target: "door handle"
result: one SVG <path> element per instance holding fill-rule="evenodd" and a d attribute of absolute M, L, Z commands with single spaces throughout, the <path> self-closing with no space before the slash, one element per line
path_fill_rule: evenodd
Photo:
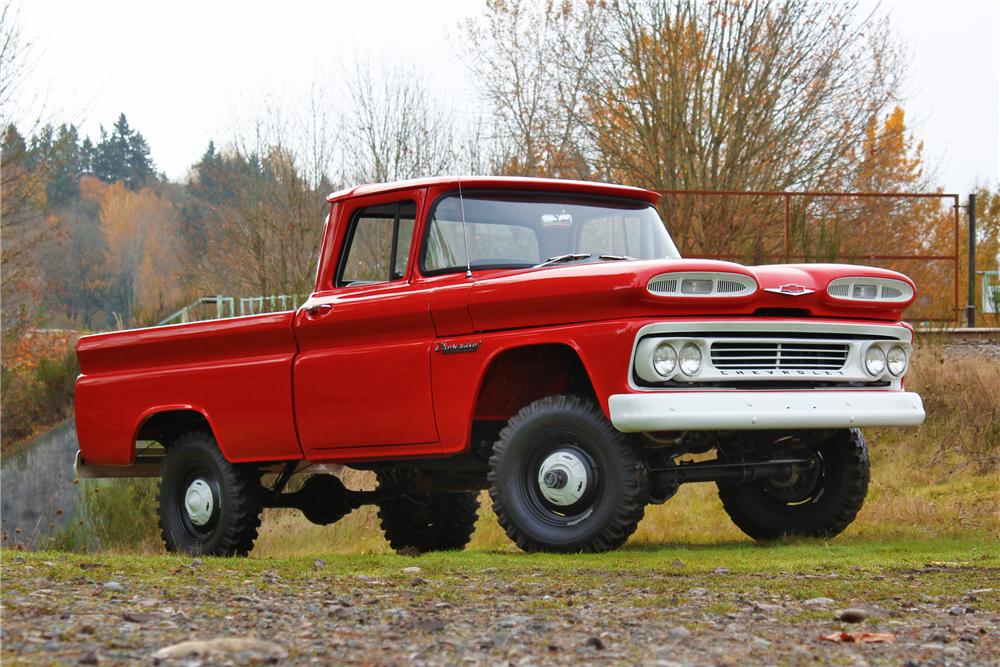
<path fill-rule="evenodd" d="M 330 311 L 332 308 L 331 304 L 322 303 L 320 304 L 316 304 L 305 308 L 306 314 L 311 317 L 314 317 L 321 313 Z"/>

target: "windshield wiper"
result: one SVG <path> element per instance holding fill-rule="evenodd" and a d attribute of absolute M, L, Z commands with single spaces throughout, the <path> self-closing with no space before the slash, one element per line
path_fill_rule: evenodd
<path fill-rule="evenodd" d="M 603 260 L 616 261 L 633 261 L 637 259 L 630 256 L 623 255 L 603 254 L 599 255 L 599 259 Z"/>
<path fill-rule="evenodd" d="M 588 253 L 570 253 L 561 255 L 548 258 L 546 261 L 536 265 L 532 268 L 538 268 L 550 265 L 567 262 L 590 258 L 592 254 Z"/>

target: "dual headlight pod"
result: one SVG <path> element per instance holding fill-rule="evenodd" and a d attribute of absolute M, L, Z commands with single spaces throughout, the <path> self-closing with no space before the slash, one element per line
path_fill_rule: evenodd
<path fill-rule="evenodd" d="M 897 279 L 873 277 L 845 277 L 832 280 L 827 287 L 827 294 L 834 299 L 845 301 L 884 303 L 900 303 L 910 301 L 914 296 L 913 287 L 908 283 Z"/>
<path fill-rule="evenodd" d="M 664 379 L 668 379 L 674 375 L 678 367 L 683 374 L 690 377 L 695 375 L 701 370 L 703 359 L 701 348 L 693 342 L 673 341 L 661 341 L 654 349 L 651 356 L 651 360 L 654 371 Z M 679 349 L 674 345 L 679 345 Z"/>
<path fill-rule="evenodd" d="M 887 346 L 872 343 L 864 352 L 864 366 L 867 373 L 873 377 L 880 377 L 887 371 L 894 377 L 901 377 L 907 370 L 909 359 L 909 352 L 903 345 L 895 344 Z"/>
<path fill-rule="evenodd" d="M 683 272 L 670 272 L 656 275 L 647 282 L 647 291 L 654 296 L 687 298 L 692 297 L 746 297 L 755 293 L 758 288 L 756 280 L 748 275 L 726 272 L 700 271 L 687 271 Z"/>

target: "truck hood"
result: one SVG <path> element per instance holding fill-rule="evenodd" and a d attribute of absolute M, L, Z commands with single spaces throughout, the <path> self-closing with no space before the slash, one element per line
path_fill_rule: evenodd
<path fill-rule="evenodd" d="M 913 299 L 888 303 L 849 301 L 832 297 L 827 292 L 828 284 L 837 278 L 854 277 L 885 278 L 903 281 L 912 287 L 913 282 L 900 273 L 873 267 L 831 264 L 802 264 L 747 266 L 725 261 L 683 259 L 606 262 L 555 266 L 482 275 L 471 288 L 468 307 L 474 328 L 480 331 L 637 317 L 752 316 L 806 317 L 898 321 Z M 752 278 L 757 288 L 742 296 L 656 296 L 646 289 L 650 279 L 664 274 L 685 272 L 724 272 Z"/>

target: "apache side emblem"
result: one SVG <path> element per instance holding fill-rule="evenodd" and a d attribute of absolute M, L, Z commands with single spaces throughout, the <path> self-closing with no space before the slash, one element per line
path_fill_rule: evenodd
<path fill-rule="evenodd" d="M 437 343 L 435 346 L 434 351 L 447 355 L 463 353 L 469 353 L 478 351 L 482 341 L 470 341 L 472 342 L 450 344 L 448 343 Z"/>
<path fill-rule="evenodd" d="M 812 293 L 816 290 L 809 289 L 802 285 L 794 284 L 785 284 L 778 287 L 772 288 L 765 288 L 764 291 L 791 296 L 798 296 Z"/>

